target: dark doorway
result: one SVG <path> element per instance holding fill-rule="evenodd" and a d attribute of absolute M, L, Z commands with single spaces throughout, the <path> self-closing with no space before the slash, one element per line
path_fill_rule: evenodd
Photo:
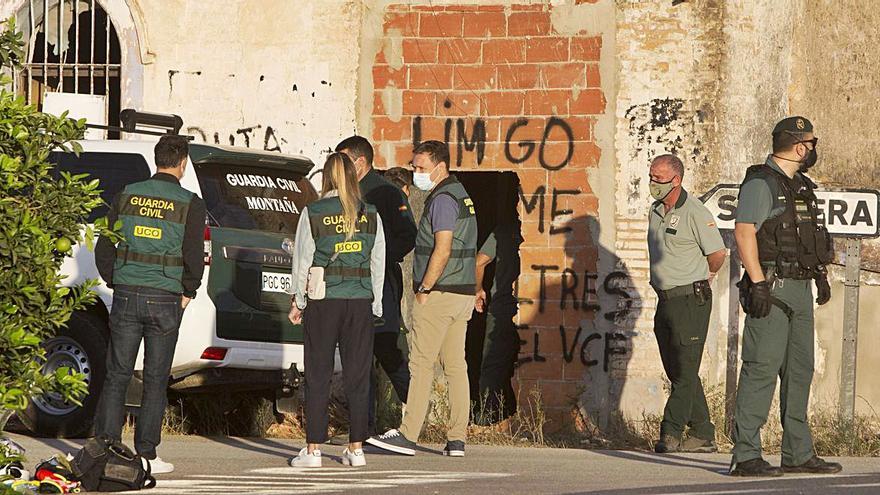
<path fill-rule="evenodd" d="M 510 383 L 518 353 L 519 336 L 513 320 L 517 311 L 514 285 L 519 275 L 520 267 L 519 247 L 522 241 L 518 204 L 519 179 L 515 172 L 457 172 L 453 173 L 463 185 L 474 202 L 478 225 L 478 248 L 482 247 L 490 234 L 494 234 L 497 244 L 495 259 L 487 266 L 483 279 L 483 287 L 487 295 L 487 309 L 481 313 L 475 311 L 468 327 L 466 345 L 466 356 L 475 421 L 479 423 L 491 423 L 509 416 L 516 410 L 515 397 Z"/>

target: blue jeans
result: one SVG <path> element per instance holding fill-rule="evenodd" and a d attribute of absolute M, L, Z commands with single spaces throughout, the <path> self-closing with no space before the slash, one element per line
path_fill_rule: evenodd
<path fill-rule="evenodd" d="M 135 448 L 138 454 L 150 460 L 156 458 L 156 448 L 161 440 L 161 429 L 167 401 L 167 386 L 183 310 L 181 306 L 181 296 L 153 288 L 124 286 L 115 288 L 110 320 L 111 335 L 107 358 L 107 374 L 97 409 L 96 426 L 96 435 L 120 440 L 125 418 L 125 401 L 127 389 L 132 376 L 140 344 L 143 338 L 145 348 L 143 378 L 143 395 L 135 431 Z"/>

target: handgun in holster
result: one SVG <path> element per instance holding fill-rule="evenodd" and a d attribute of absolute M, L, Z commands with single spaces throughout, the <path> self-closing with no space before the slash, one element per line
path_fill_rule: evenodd
<path fill-rule="evenodd" d="M 699 305 L 703 305 L 712 300 L 712 293 L 710 285 L 708 280 L 701 280 L 693 283 L 693 288 L 694 294 Z"/>
<path fill-rule="evenodd" d="M 739 300 L 744 312 L 748 315 L 748 309 L 750 305 L 751 290 L 754 285 L 747 273 L 744 271 L 742 278 L 736 285 L 739 289 Z M 790 321 L 794 313 L 790 306 L 779 299 L 774 297 L 771 292 L 770 300 L 771 304 L 775 305 L 785 313 Z M 768 270 L 765 275 L 765 279 L 772 289 L 774 284 L 777 279 L 775 270 Z"/>

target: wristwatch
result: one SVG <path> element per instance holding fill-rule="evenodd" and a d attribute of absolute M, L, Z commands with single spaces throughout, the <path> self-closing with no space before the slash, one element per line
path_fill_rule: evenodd
<path fill-rule="evenodd" d="M 420 285 L 416 291 L 417 294 L 429 294 L 431 291 L 431 289 Z"/>

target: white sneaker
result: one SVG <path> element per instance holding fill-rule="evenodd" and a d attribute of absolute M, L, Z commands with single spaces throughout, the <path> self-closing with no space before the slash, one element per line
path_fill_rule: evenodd
<path fill-rule="evenodd" d="M 314 450 L 310 455 L 307 448 L 303 448 L 296 457 L 291 458 L 288 462 L 291 467 L 302 468 L 318 468 L 322 466 L 321 451 L 319 450 Z"/>
<path fill-rule="evenodd" d="M 347 447 L 342 454 L 342 464 L 347 466 L 356 467 L 361 467 L 366 465 L 366 461 L 365 456 L 362 449 L 357 449 L 351 452 Z"/>
<path fill-rule="evenodd" d="M 173 464 L 163 461 L 158 455 L 156 458 L 148 461 L 150 465 L 151 471 L 151 475 L 161 474 L 165 474 L 173 472 L 175 468 Z"/>

